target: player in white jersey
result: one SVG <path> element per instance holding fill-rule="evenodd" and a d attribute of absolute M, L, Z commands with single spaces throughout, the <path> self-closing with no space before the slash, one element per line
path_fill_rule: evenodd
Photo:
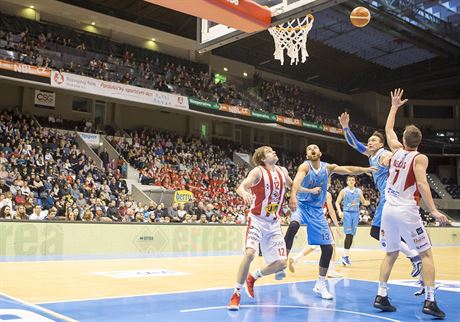
<path fill-rule="evenodd" d="M 238 187 L 237 192 L 250 207 L 245 245 L 245 253 L 238 270 L 235 288 L 228 306 L 228 310 L 238 310 L 240 305 L 240 291 L 246 280 L 246 293 L 254 299 L 254 282 L 263 276 L 270 275 L 285 269 L 287 261 L 287 252 L 279 221 L 286 189 L 291 187 L 292 181 L 284 167 L 277 166 L 278 157 L 271 147 L 263 146 L 255 150 L 252 160 L 257 167 L 250 171 L 247 177 Z M 252 273 L 248 274 L 250 265 L 259 249 L 259 243 L 266 263 L 266 265 Z"/>
<path fill-rule="evenodd" d="M 380 242 L 387 254 L 381 263 L 378 292 L 374 302 L 374 307 L 391 312 L 397 309 L 388 301 L 388 290 L 387 283 L 393 266 L 399 254 L 401 237 L 413 249 L 417 250 L 422 260 L 422 275 L 425 286 L 425 301 L 421 312 L 441 318 L 445 318 L 445 314 L 437 305 L 434 294 L 435 288 L 435 269 L 430 240 L 424 227 L 419 212 L 418 202 L 421 195 L 432 216 L 442 225 L 448 223 L 448 218 L 437 210 L 432 198 L 430 188 L 426 179 L 426 170 L 428 166 L 428 158 L 417 151 L 422 138 L 420 130 L 413 125 L 406 126 L 403 136 L 403 144 L 400 143 L 394 130 L 395 117 L 399 107 L 406 103 L 408 99 L 402 100 L 403 90 L 397 89 L 391 93 L 392 105 L 387 120 L 385 130 L 388 144 L 393 154 L 389 162 L 389 175 L 386 186 L 386 202 L 383 209 L 382 221 L 380 229 Z"/>

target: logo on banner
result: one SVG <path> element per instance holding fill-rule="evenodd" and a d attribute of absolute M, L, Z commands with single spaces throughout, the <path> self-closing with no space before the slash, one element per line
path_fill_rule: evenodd
<path fill-rule="evenodd" d="M 185 190 L 178 190 L 180 191 L 176 191 L 174 195 L 174 202 L 177 203 L 186 203 L 193 197 L 193 193 L 189 191 Z"/>
<path fill-rule="evenodd" d="M 54 92 L 38 90 L 35 90 L 34 103 L 34 104 L 38 106 L 49 107 L 54 108 L 55 106 L 55 94 Z"/>
<path fill-rule="evenodd" d="M 60 84 L 64 83 L 64 76 L 61 72 L 57 72 L 55 73 L 54 74 L 54 80 L 57 84 L 61 85 Z"/>

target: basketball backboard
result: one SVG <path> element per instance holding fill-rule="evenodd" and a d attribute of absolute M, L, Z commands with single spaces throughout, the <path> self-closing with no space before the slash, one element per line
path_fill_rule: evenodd
<path fill-rule="evenodd" d="M 271 26 L 278 25 L 293 18 L 319 11 L 346 1 L 347 0 L 252 0 L 260 5 L 269 7 L 272 12 Z M 202 53 L 252 35 L 254 33 L 245 33 L 233 28 L 220 24 L 215 23 L 209 20 L 198 18 L 197 31 L 198 52 Z M 238 2 L 238 0 L 227 0 L 229 1 Z"/>

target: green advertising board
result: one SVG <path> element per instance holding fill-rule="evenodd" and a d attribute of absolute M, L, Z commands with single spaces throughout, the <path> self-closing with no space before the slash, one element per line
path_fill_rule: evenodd
<path fill-rule="evenodd" d="M 318 130 L 323 130 L 323 128 L 321 124 L 312 123 L 310 122 L 302 121 L 302 127 Z"/>
<path fill-rule="evenodd" d="M 189 103 L 189 105 L 213 109 L 215 109 L 219 110 L 220 106 L 219 103 L 215 102 L 210 102 L 202 100 L 192 97 L 188 97 Z"/>
<path fill-rule="evenodd" d="M 252 111 L 251 114 L 252 117 L 258 118 L 275 122 L 276 120 L 276 115 L 269 113 L 262 112 L 258 111 Z"/>

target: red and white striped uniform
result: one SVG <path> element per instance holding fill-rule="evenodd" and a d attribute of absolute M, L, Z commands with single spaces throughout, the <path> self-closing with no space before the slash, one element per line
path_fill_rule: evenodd
<path fill-rule="evenodd" d="M 261 180 L 254 186 L 250 188 L 253 195 L 253 201 L 250 208 L 250 215 L 259 217 L 258 218 L 270 221 L 276 221 L 279 217 L 281 212 L 284 199 L 286 182 L 286 176 L 279 166 L 275 166 L 273 172 L 262 166 L 257 167 L 261 173 Z"/>
<path fill-rule="evenodd" d="M 389 171 L 386 187 L 386 202 L 393 206 L 413 206 L 418 207 L 420 196 L 417 185 L 414 170 L 414 161 L 419 152 L 415 151 L 408 151 L 403 149 L 399 149 L 394 154 L 390 160 Z"/>

